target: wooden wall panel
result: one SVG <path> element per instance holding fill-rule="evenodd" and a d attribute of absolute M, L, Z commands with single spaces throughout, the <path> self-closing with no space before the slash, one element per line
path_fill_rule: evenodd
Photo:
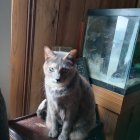
<path fill-rule="evenodd" d="M 10 103 L 10 117 L 12 118 L 23 115 L 22 114 L 24 101 L 24 95 L 23 93 L 24 89 L 25 71 L 26 55 L 25 57 L 26 51 L 26 43 L 27 35 L 26 37 L 27 31 L 27 26 L 28 4 L 28 0 L 21 1 L 17 0 L 12 0 L 12 23 L 11 28 L 12 26 L 11 37 L 11 84 Z"/>
<path fill-rule="evenodd" d="M 138 0 L 137 5 L 138 8 L 140 8 L 140 0 Z"/>
<path fill-rule="evenodd" d="M 44 60 L 44 46 L 46 45 L 50 46 L 50 47 L 55 45 L 56 35 L 57 29 L 57 25 L 59 6 L 59 0 L 37 0 L 36 15 L 36 25 L 35 30 L 34 49 L 33 59 L 32 76 L 31 90 L 30 101 L 30 113 L 36 111 L 37 107 L 39 104 L 41 100 L 42 96 L 43 82 L 44 81 L 43 76 L 43 70 L 42 68 Z"/>
<path fill-rule="evenodd" d="M 130 7 L 134 8 L 136 5 L 136 0 L 131 1 L 133 0 L 112 0 L 114 1 L 110 0 L 102 0 L 101 3 L 100 7 L 103 8 L 132 8 Z"/>
<path fill-rule="evenodd" d="M 137 7 L 137 1 L 139 0 L 123 0 L 123 1 L 122 3 L 121 0 L 119 1 L 123 4 L 121 5 L 125 8 L 133 8 Z"/>
<path fill-rule="evenodd" d="M 85 0 L 61 0 L 59 14 L 58 26 L 57 37 L 56 44 L 58 45 L 69 46 L 75 48 L 77 47 L 79 34 L 80 23 L 82 20 L 83 15 L 84 11 Z"/>
<path fill-rule="evenodd" d="M 84 11 L 85 15 L 84 13 L 85 17 L 88 9 L 91 9 L 104 8 L 102 9 L 106 8 L 104 9 L 109 8 L 135 8 L 137 4 L 137 0 L 86 0 L 85 9 L 85 13 Z"/>

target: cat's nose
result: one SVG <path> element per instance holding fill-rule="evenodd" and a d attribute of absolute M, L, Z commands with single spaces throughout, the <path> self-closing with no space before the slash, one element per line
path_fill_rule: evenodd
<path fill-rule="evenodd" d="M 60 82 L 60 78 L 55 80 L 58 82 Z"/>

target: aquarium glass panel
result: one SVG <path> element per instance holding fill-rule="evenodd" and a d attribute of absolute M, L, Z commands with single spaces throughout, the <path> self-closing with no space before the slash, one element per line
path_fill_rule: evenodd
<path fill-rule="evenodd" d="M 140 32 L 139 34 L 136 45 L 133 57 L 132 63 L 130 69 L 128 82 L 127 80 L 127 86 L 126 84 L 127 88 L 140 84 Z"/>
<path fill-rule="evenodd" d="M 126 86 L 126 82 L 128 78 L 129 69 L 132 61 L 132 57 L 136 42 L 137 34 L 138 36 L 139 27 L 139 23 L 140 19 L 137 17 L 115 16 L 89 16 L 88 18 L 84 44 L 83 56 L 87 58 L 89 69 L 90 74 L 90 78 L 93 79 L 104 82 L 104 83 L 115 86 L 124 90 Z"/>

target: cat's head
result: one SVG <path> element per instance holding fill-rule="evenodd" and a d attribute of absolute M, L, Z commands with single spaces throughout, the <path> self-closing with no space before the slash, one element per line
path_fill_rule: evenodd
<path fill-rule="evenodd" d="M 70 51 L 69 53 L 63 52 L 58 52 L 52 51 L 49 47 L 45 47 L 44 49 L 45 55 L 45 61 L 43 67 L 44 72 L 45 76 L 45 79 L 48 84 L 58 84 L 60 85 L 66 83 L 74 76 L 75 72 L 75 62 L 77 51 L 75 49 Z"/>

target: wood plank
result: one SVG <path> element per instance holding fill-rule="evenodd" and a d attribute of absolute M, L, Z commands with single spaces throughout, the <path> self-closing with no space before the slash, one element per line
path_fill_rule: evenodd
<path fill-rule="evenodd" d="M 86 0 L 85 6 L 85 10 L 84 15 L 86 17 L 87 10 L 90 9 L 106 8 L 135 8 L 137 4 L 137 0 Z"/>
<path fill-rule="evenodd" d="M 140 0 L 138 0 L 137 5 L 138 8 L 140 8 Z"/>
<path fill-rule="evenodd" d="M 104 132 L 106 140 L 113 140 L 114 135 L 115 133 L 116 127 L 118 116 L 117 114 L 113 113 L 107 109 L 99 105 L 96 107 L 98 107 L 98 111 L 100 120 L 102 122 L 104 126 Z"/>
<path fill-rule="evenodd" d="M 57 28 L 58 17 L 59 5 L 59 0 L 37 0 L 36 9 L 36 25 L 35 30 L 34 49 L 33 59 L 32 76 L 31 88 L 30 103 L 30 113 L 31 113 L 35 112 L 41 100 L 43 95 L 42 94 L 44 85 L 43 75 L 43 71 L 42 67 L 44 62 L 44 46 L 47 45 L 51 47 L 55 45 Z"/>
<path fill-rule="evenodd" d="M 95 9 L 102 8 L 100 6 L 101 0 L 86 0 L 84 13 L 84 17 L 82 18 L 86 19 L 88 9 Z"/>
<path fill-rule="evenodd" d="M 133 0 L 112 0 L 114 1 L 110 0 L 103 0 L 105 1 L 101 1 L 100 6 L 102 8 L 134 8 L 136 5 L 136 0 L 131 1 Z"/>
<path fill-rule="evenodd" d="M 17 0 L 12 0 L 12 23 L 11 28 L 12 26 L 11 37 L 11 81 L 10 106 L 10 117 L 12 118 L 23 115 L 22 114 L 23 107 L 24 101 L 24 95 L 23 95 L 25 75 L 26 51 L 26 43 L 27 35 L 26 37 L 27 31 L 27 26 L 28 8 L 28 0 L 21 1 Z"/>
<path fill-rule="evenodd" d="M 34 38 L 35 22 L 35 18 L 36 4 L 36 0 L 29 0 L 28 9 L 28 19 L 27 28 L 26 47 L 25 68 L 25 75 L 23 95 L 24 99 L 23 97 L 23 104 L 22 115 L 25 115 L 29 113 L 30 97 L 31 89 L 31 85 L 32 69 L 33 56 L 34 44 Z"/>
<path fill-rule="evenodd" d="M 123 96 L 119 94 L 103 88 L 101 87 L 99 87 L 95 85 L 93 85 L 93 90 L 95 97 L 96 104 L 97 104 L 109 110 L 118 114 L 120 114 L 123 101 L 124 96 Z"/>
<path fill-rule="evenodd" d="M 136 8 L 137 6 L 137 0 L 124 0 L 123 4 L 122 2 L 122 7 L 127 8 Z M 120 2 L 121 2 L 121 1 L 120 0 Z"/>
<path fill-rule="evenodd" d="M 58 25 L 57 38 L 56 43 L 57 45 L 68 46 L 75 48 L 77 47 L 78 43 L 79 34 L 80 26 L 81 21 L 82 21 L 84 9 L 85 0 L 61 0 L 60 7 L 59 16 Z"/>

